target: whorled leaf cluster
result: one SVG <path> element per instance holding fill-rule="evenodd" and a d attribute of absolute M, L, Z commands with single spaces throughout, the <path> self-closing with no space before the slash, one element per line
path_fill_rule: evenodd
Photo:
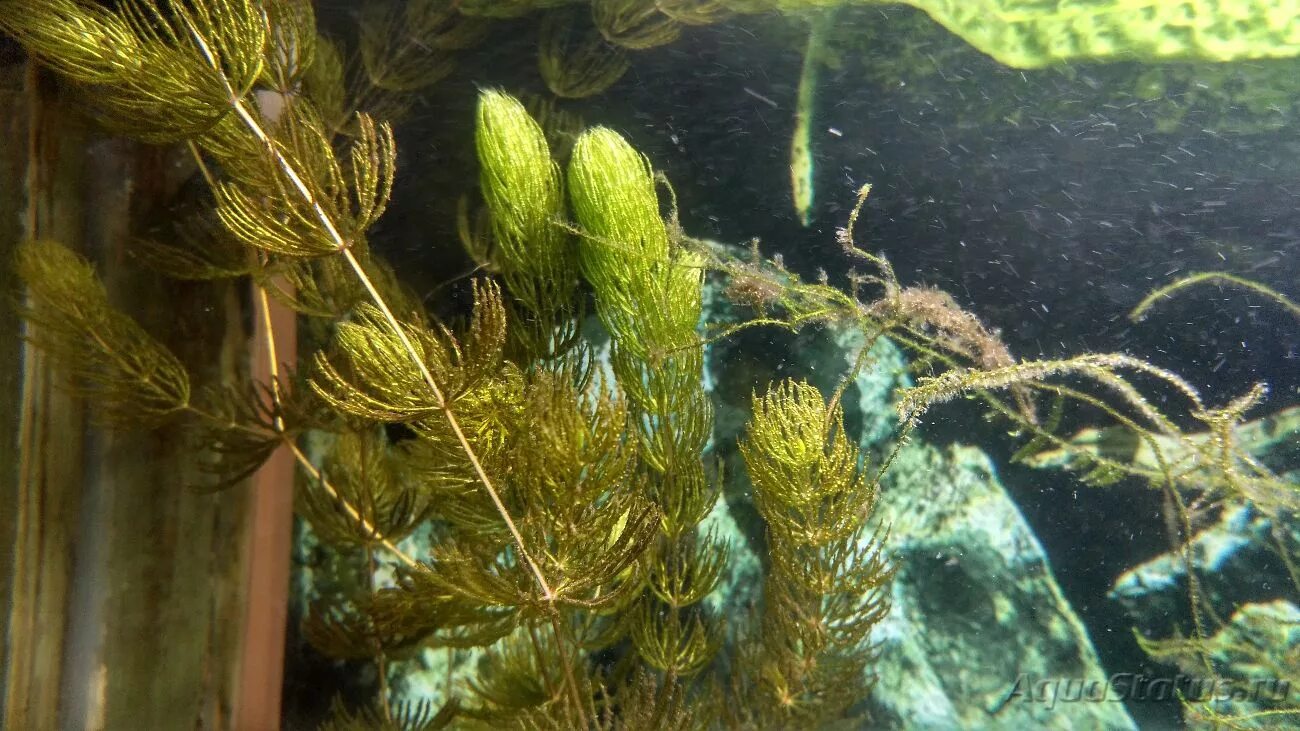
<path fill-rule="evenodd" d="M 893 573 L 884 560 L 881 539 L 866 530 L 863 517 L 873 511 L 879 484 L 845 433 L 840 412 L 828 408 L 824 396 L 808 384 L 785 381 L 754 401 L 754 415 L 740 447 L 754 490 L 754 502 L 767 527 L 767 546 L 771 566 L 764 588 L 765 608 L 756 642 L 742 657 L 759 670 L 743 680 L 756 683 L 750 691 L 758 703 L 735 711 L 745 727 L 816 728 L 830 719 L 845 717 L 864 696 L 864 679 L 869 679 L 875 651 L 870 642 L 870 628 L 888 612 L 886 589 Z"/>
<path fill-rule="evenodd" d="M 886 260 L 855 247 L 853 231 L 867 188 L 839 238 L 846 255 L 874 269 L 854 276 L 851 292 L 800 280 L 777 262 L 739 258 L 686 237 L 661 204 L 662 183 L 649 162 L 615 131 L 597 127 L 579 136 L 562 168 L 542 126 L 512 96 L 488 90 L 479 99 L 476 134 L 484 212 L 469 235 L 497 275 L 473 282 L 474 307 L 465 323 L 437 322 L 369 248 L 366 235 L 388 204 L 398 160 L 391 128 L 359 109 L 398 111 L 411 91 L 444 73 L 444 55 L 482 38 L 484 18 L 556 10 L 560 2 L 418 2 L 366 13 L 353 72 L 336 44 L 318 36 L 307 0 L 122 0 L 113 8 L 74 0 L 0 0 L 0 26 L 46 65 L 81 87 L 89 109 L 110 127 L 152 142 L 185 142 L 211 194 L 207 215 L 182 225 L 178 242 L 141 246 L 164 273 L 248 285 L 259 319 L 276 300 L 309 325 L 299 373 L 271 360 L 272 382 L 195 385 L 173 354 L 112 305 L 89 264 L 51 241 L 24 246 L 19 268 L 30 289 L 29 337 L 62 364 L 72 384 L 118 424 L 181 424 L 191 432 L 218 485 L 248 476 L 274 449 L 288 449 L 299 462 L 298 510 L 327 544 L 363 557 L 368 579 L 337 605 L 314 607 L 303 634 L 337 658 L 372 658 L 384 676 L 388 662 L 417 648 L 479 648 L 479 669 L 450 683 L 454 695 L 441 710 L 391 707 L 384 695 L 372 710 L 338 709 L 332 727 L 431 728 L 448 724 L 559 728 L 814 727 L 845 721 L 871 687 L 869 630 L 884 615 L 888 571 L 878 537 L 866 531 L 883 464 L 873 473 L 844 433 L 840 405 L 844 385 L 828 396 L 794 381 L 764 388 L 742 447 L 769 550 L 762 602 L 751 618 L 724 618 L 704 609 L 728 562 L 728 546 L 699 526 L 718 500 L 716 475 L 703 458 L 714 414 L 703 388 L 702 285 L 707 269 L 728 278 L 732 298 L 755 309 L 754 319 L 713 335 L 761 325 L 796 327 L 825 320 L 857 324 L 869 337 L 846 383 L 856 376 L 874 339 L 887 335 L 912 351 L 925 378 L 900 400 L 904 439 L 930 407 L 959 395 L 974 395 L 1028 439 L 1023 458 L 1060 450 L 1097 482 L 1137 475 L 1181 500 L 1187 490 L 1259 503 L 1278 516 L 1295 508 L 1294 486 L 1274 476 L 1236 442 L 1236 427 L 1265 393 L 1262 386 L 1217 409 L 1177 375 L 1128 355 L 1086 355 L 1062 361 L 1017 362 L 991 329 L 938 290 L 902 286 Z M 766 8 L 764 2 L 594 0 L 591 22 L 605 40 L 633 49 L 667 41 L 685 25 Z M 1065 403 L 1109 418 L 1147 452 L 1121 458 L 1057 433 Z M 607 369 L 580 333 L 581 301 L 589 291 L 609 344 Z M 571 91 L 609 81 L 594 55 Z M 1182 397 L 1196 430 L 1174 418 L 1158 396 Z M 414 555 L 400 542 L 421 530 L 429 547 Z M 381 553 L 399 567 L 389 584 L 378 580 Z M 1054 408 L 1044 420 L 1038 395 L 1049 394 Z"/>
<path fill-rule="evenodd" d="M 597 314 L 611 337 L 610 363 L 616 381 L 629 401 L 649 490 L 661 510 L 660 541 L 651 559 L 649 591 L 631 633 L 642 659 L 671 677 L 696 673 L 716 651 L 720 631 L 715 621 L 702 611 L 700 603 L 715 587 L 727 547 L 696 529 L 718 497 L 708 483 L 701 458 L 712 427 L 712 407 L 703 389 L 703 361 L 695 330 L 701 311 L 702 270 L 692 254 L 670 242 L 669 231 L 660 214 L 654 174 L 648 161 L 612 130 L 595 127 L 576 141 L 569 164 L 569 186 L 574 215 L 581 227 L 580 262 L 584 276 L 595 292 Z"/>

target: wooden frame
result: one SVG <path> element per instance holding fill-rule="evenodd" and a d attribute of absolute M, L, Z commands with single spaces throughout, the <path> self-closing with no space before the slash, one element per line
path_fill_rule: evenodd
<path fill-rule="evenodd" d="M 202 378 L 233 378 L 248 371 L 259 333 L 245 330 L 247 299 L 232 283 L 169 283 L 140 270 L 128 252 L 131 217 L 170 197 L 188 169 L 170 152 L 99 135 L 60 101 L 58 90 L 32 65 L 0 68 L 0 254 L 0 431 L 0 618 L 4 622 L 5 652 L 0 667 L 0 728 L 135 728 L 272 729 L 278 727 L 291 534 L 293 464 L 278 456 L 249 484 L 211 495 L 192 489 L 202 479 L 182 429 L 141 433 L 103 430 L 90 419 L 83 403 L 62 391 L 42 354 L 21 342 L 22 325 L 9 303 L 21 295 L 11 267 L 15 245 L 24 240 L 54 239 L 95 261 L 115 301 L 164 341 Z M 276 329 L 282 359 L 293 354 L 293 317 L 279 314 Z"/>

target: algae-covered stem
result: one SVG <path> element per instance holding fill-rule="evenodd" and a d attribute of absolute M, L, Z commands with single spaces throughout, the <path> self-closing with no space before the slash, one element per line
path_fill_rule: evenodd
<path fill-rule="evenodd" d="M 813 17 L 803 61 L 797 92 L 794 130 L 792 136 L 790 166 L 793 205 L 802 225 L 806 227 L 811 224 L 811 213 L 814 197 L 814 163 L 811 146 L 811 129 L 819 67 L 821 63 L 822 47 L 834 15 L 833 11 L 825 11 Z"/>
<path fill-rule="evenodd" d="M 1252 291 L 1272 301 L 1300 321 L 1300 304 L 1264 284 L 1225 272 L 1211 271 L 1193 273 L 1152 291 L 1130 312 L 1129 318 L 1134 324 L 1145 319 L 1149 311 L 1158 301 L 1167 298 L 1184 289 L 1205 284 L 1213 284 L 1219 287 L 1234 287 Z"/>

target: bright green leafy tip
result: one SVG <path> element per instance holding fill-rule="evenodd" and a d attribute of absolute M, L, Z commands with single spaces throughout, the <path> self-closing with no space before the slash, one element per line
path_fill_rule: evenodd
<path fill-rule="evenodd" d="M 476 145 L 481 168 L 480 182 L 488 213 L 486 234 L 462 237 L 474 256 L 485 257 L 502 276 L 509 292 L 522 311 L 516 327 L 512 329 L 513 351 L 543 360 L 561 357 L 577 340 L 573 296 L 578 278 L 577 246 L 566 224 L 562 173 L 551 154 L 544 129 L 517 99 L 500 91 L 488 90 L 480 95 L 476 118 Z"/>
<path fill-rule="evenodd" d="M 563 194 L 559 166 L 552 160 L 543 130 L 517 99 L 499 91 L 487 90 L 480 95 L 477 113 L 476 143 L 481 169 L 480 178 L 483 194 L 491 214 L 492 230 L 502 258 L 507 268 L 541 277 L 566 273 L 572 268 L 569 235 L 555 223 L 563 215 Z"/>
<path fill-rule="evenodd" d="M 661 217 L 654 173 L 647 159 L 631 147 L 620 135 L 606 128 L 595 128 L 583 134 L 575 145 L 569 167 L 569 187 L 573 210 L 584 232 L 579 255 L 583 273 L 596 290 L 598 312 L 620 348 L 636 358 L 655 361 L 674 350 L 693 347 L 700 308 L 703 269 L 698 258 L 681 250 L 673 251 L 666 224 Z M 683 372 L 698 372 L 691 366 Z"/>
<path fill-rule="evenodd" d="M 613 257 L 624 267 L 643 270 L 668 258 L 668 235 L 660 214 L 653 171 L 648 160 L 614 131 L 603 127 L 597 127 L 584 133 L 575 144 L 569 167 L 569 191 L 574 214 L 588 236 L 581 250 L 584 268 L 589 278 Z"/>

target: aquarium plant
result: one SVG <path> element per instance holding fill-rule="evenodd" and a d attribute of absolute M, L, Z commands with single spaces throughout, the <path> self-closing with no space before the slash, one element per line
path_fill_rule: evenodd
<path fill-rule="evenodd" d="M 304 635 L 331 657 L 372 661 L 385 679 L 388 662 L 422 647 L 474 649 L 482 658 L 439 708 L 393 706 L 382 681 L 372 707 L 337 706 L 331 728 L 432 728 L 446 725 L 566 728 L 825 727 L 854 720 L 872 684 L 870 628 L 887 612 L 885 537 L 867 527 L 892 451 L 872 460 L 845 436 L 841 397 L 877 339 L 888 337 L 912 352 L 920 383 L 900 395 L 895 451 L 942 401 L 969 395 L 1026 442 L 1021 456 L 1062 449 L 1092 483 L 1137 475 L 1168 494 L 1189 533 L 1187 494 L 1250 501 L 1279 517 L 1295 506 L 1294 487 L 1271 473 L 1236 443 L 1234 427 L 1267 393 L 1262 383 L 1217 408 L 1180 376 L 1129 354 L 1089 354 L 1053 361 L 1019 361 L 991 329 L 940 289 L 901 283 L 887 260 L 856 243 L 854 228 L 871 187 L 863 187 L 838 241 L 854 271 L 848 291 L 797 276 L 753 247 L 747 255 L 688 236 L 677 221 L 671 185 L 620 134 L 599 126 L 582 132 L 560 163 L 544 128 L 515 97 L 495 89 L 480 93 L 474 123 L 483 213 L 462 215 L 462 238 L 484 270 L 467 285 L 474 302 L 464 321 L 437 319 L 369 244 L 368 233 L 389 204 L 397 160 L 394 132 L 383 117 L 405 109 L 415 91 L 448 73 L 452 51 L 487 37 L 490 16 L 525 14 L 553 3 L 413 0 L 401 10 L 363 11 L 356 58 L 319 34 L 308 0 L 123 0 L 112 7 L 76 0 L 0 0 L 0 27 L 63 80 L 105 128 L 148 142 L 183 146 L 206 189 L 197 218 L 177 222 L 175 240 L 140 243 L 141 258 L 168 276 L 245 282 L 260 319 L 275 302 L 296 312 L 309 334 L 293 369 L 269 351 L 271 380 L 227 385 L 198 382 L 159 341 L 113 306 L 90 264 L 55 241 L 23 245 L 16 264 L 30 292 L 29 338 L 59 360 L 69 384 L 117 428 L 187 429 L 217 488 L 248 477 L 277 449 L 289 449 L 299 466 L 296 505 L 316 536 L 335 551 L 361 557 L 361 579 L 304 618 Z M 748 615 L 721 617 L 706 605 L 728 561 L 727 543 L 701 525 L 719 499 L 720 476 L 707 454 L 714 416 L 701 379 L 706 344 L 753 327 L 793 328 L 828 322 L 852 324 L 868 335 L 855 365 L 830 394 L 798 381 L 753 384 L 752 415 L 739 445 L 763 527 L 763 599 Z M 589 21 L 604 39 L 630 50 L 668 42 L 686 25 L 795 2 L 595 0 Z M 576 8 L 546 9 L 541 72 L 562 97 L 599 90 L 627 67 L 622 52 L 570 32 Z M 1058 431 L 1066 406 L 1116 425 L 1149 458 L 1091 449 Z M 751 315 L 739 324 L 700 328 L 705 276 L 724 282 L 728 299 Z M 419 530 L 428 549 L 413 555 L 401 541 Z M 378 555 L 399 566 L 391 582 L 379 579 Z M 384 42 L 398 26 L 419 44 Z M 599 326 L 584 328 L 588 297 Z M 949 9 L 954 26 L 974 21 Z M 1060 26 L 1047 17 L 1029 30 Z"/>

